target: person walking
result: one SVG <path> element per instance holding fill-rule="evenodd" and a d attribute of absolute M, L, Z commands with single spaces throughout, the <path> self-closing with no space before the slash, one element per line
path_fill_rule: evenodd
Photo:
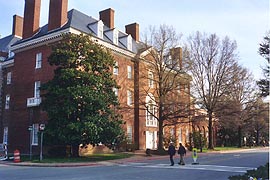
<path fill-rule="evenodd" d="M 183 147 L 182 143 L 179 143 L 179 145 L 180 145 L 178 150 L 178 154 L 180 154 L 180 162 L 177 164 L 181 165 L 185 165 L 184 158 L 183 158 L 186 154 L 186 150 L 184 146 Z"/>
<path fill-rule="evenodd" d="M 171 165 L 169 166 L 174 166 L 174 161 L 173 156 L 174 156 L 176 152 L 175 147 L 171 141 L 168 149 L 168 153 L 170 158 Z"/>

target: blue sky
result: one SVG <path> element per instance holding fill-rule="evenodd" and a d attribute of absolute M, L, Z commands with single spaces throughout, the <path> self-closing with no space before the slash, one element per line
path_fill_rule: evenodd
<path fill-rule="evenodd" d="M 136 0 L 132 1 L 124 0 L 100 0 L 96 1 L 88 0 L 69 0 L 69 9 L 76 9 L 90 16 L 97 18 L 99 17 L 99 11 L 106 9 L 110 7 L 115 10 L 115 27 L 123 31 L 125 30 L 125 25 L 135 22 L 140 23 L 140 32 L 144 33 L 150 25 L 155 26 L 162 24 L 172 25 L 176 29 L 177 33 L 183 34 L 183 40 L 191 34 L 197 31 L 209 33 L 215 33 L 222 38 L 227 35 L 231 40 L 236 40 L 238 45 L 239 59 L 240 64 L 249 69 L 254 75 L 256 79 L 262 78 L 261 67 L 265 65 L 266 61 L 258 55 L 258 50 L 259 44 L 262 40 L 267 30 L 270 30 L 270 10 L 269 0 L 181 0 L 168 0 L 164 1 L 152 0 Z M 1 37 L 11 34 L 12 28 L 12 18 L 15 13 L 23 17 L 24 4 L 24 0 L 0 0 L 0 21 L 1 25 L 0 32 Z M 41 26 L 47 23 L 48 17 L 48 12 L 49 0 L 42 0 L 41 17 Z"/>

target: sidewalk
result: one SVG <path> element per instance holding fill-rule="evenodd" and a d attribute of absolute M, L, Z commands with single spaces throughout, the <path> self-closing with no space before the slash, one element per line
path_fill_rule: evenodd
<path fill-rule="evenodd" d="M 112 160 L 105 161 L 89 162 L 84 162 L 66 163 L 41 163 L 23 162 L 15 163 L 12 161 L 0 161 L 0 164 L 14 166 L 22 166 L 41 167 L 71 167 L 90 166 L 106 166 L 117 164 L 122 164 L 132 162 L 138 162 L 148 160 L 152 160 L 165 159 L 169 157 L 165 155 L 162 155 L 164 156 L 158 155 L 146 156 L 146 154 L 138 153 L 134 153 L 134 155 L 128 158 Z"/>

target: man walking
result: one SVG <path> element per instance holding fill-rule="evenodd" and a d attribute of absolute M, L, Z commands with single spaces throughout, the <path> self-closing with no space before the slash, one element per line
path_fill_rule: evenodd
<path fill-rule="evenodd" d="M 180 162 L 177 164 L 181 165 L 185 165 L 183 157 L 184 157 L 185 154 L 186 156 L 186 150 L 184 146 L 183 147 L 182 143 L 179 143 L 179 145 L 180 145 L 178 150 L 178 154 L 180 154 Z"/>
<path fill-rule="evenodd" d="M 174 156 L 176 152 L 175 147 L 171 141 L 168 149 L 168 153 L 170 157 L 170 159 L 171 165 L 169 166 L 174 166 L 174 162 L 173 157 Z"/>

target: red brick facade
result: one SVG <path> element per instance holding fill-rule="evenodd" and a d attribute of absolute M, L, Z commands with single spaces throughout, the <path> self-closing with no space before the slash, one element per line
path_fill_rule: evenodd
<path fill-rule="evenodd" d="M 25 0 L 25 13 L 23 25 L 23 40 L 27 40 L 14 45 L 12 50 L 15 52 L 14 63 L 12 66 L 4 69 L 4 78 L 6 78 L 8 72 L 12 72 L 11 85 L 6 85 L 4 81 L 3 95 L 3 99 L 6 94 L 10 94 L 10 104 L 8 109 L 2 108 L 2 124 L 0 124 L 0 139 L 3 135 L 3 128 L 8 126 L 8 140 L 9 150 L 19 149 L 23 153 L 29 153 L 30 137 L 30 132 L 27 128 L 34 124 L 46 123 L 47 120 L 46 113 L 40 109 L 38 98 L 34 95 L 35 86 L 35 82 L 45 83 L 53 77 L 53 72 L 54 68 L 48 64 L 47 59 L 51 52 L 49 45 L 57 41 L 61 36 L 61 32 L 67 29 L 60 29 L 65 25 L 68 20 L 67 15 L 67 0 L 51 0 L 49 14 L 48 31 L 59 29 L 59 34 L 45 35 L 43 40 L 41 35 L 36 38 L 34 34 L 39 30 L 39 22 L 40 0 Z M 118 96 L 121 107 L 120 112 L 123 116 L 125 123 L 123 127 L 131 141 L 139 149 L 156 148 L 157 143 L 158 127 L 157 123 L 151 125 L 147 124 L 146 113 L 145 107 L 142 102 L 146 102 L 148 95 L 142 90 L 149 86 L 148 73 L 151 69 L 145 59 L 136 58 L 139 53 L 139 49 L 136 53 L 111 43 L 106 42 L 105 45 L 112 50 L 112 53 L 118 65 L 118 73 L 113 75 L 120 87 L 118 92 Z M 114 28 L 114 10 L 108 9 L 100 12 L 100 18 L 110 29 Z M 126 34 L 130 34 L 137 44 L 139 40 L 139 26 L 136 22 L 126 26 Z M 177 127 L 170 127 L 166 132 L 171 128 L 175 128 L 175 135 L 179 136 L 178 128 L 188 129 L 189 125 L 181 125 Z M 172 54 L 181 64 L 181 48 L 179 52 L 175 50 Z M 181 90 L 181 101 L 185 102 L 189 104 L 189 96 L 184 95 Z M 42 53 L 41 66 L 37 68 L 37 54 Z M 37 152 L 39 147 L 38 144 L 33 146 L 33 152 Z M 187 141 L 183 132 L 183 137 L 182 141 Z M 183 83 L 189 87 L 189 81 Z M 128 93 L 131 93 L 131 99 L 128 99 Z M 128 77 L 129 71 L 131 69 L 131 77 Z M 27 103 L 34 103 L 33 107 Z M 102 45 L 102 40 L 98 40 Z M 5 101 L 4 99 L 2 104 L 4 105 Z M 153 95 L 156 96 L 153 90 Z"/>

